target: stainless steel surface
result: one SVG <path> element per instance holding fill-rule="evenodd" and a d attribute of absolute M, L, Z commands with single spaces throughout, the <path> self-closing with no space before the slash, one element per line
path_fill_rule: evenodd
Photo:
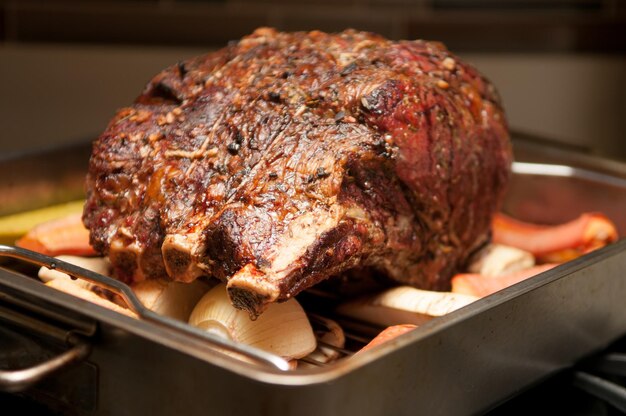
<path fill-rule="evenodd" d="M 43 309 L 61 310 L 97 322 L 98 330 L 92 340 L 93 351 L 88 361 L 100 369 L 93 387 L 97 400 L 96 414 L 205 414 L 209 411 L 216 414 L 357 414 L 372 415 L 395 414 L 474 414 L 482 412 L 526 386 L 540 380 L 603 347 L 626 332 L 626 279 L 621 278 L 626 267 L 626 239 L 551 270 L 428 323 L 388 343 L 322 368 L 303 369 L 290 372 L 250 364 L 216 352 L 201 340 L 183 331 L 174 331 L 153 321 L 132 319 L 53 290 L 13 269 L 0 270 L 0 291 Z M 601 177 L 579 177 L 548 174 L 528 172 L 516 173 L 505 208 L 510 214 L 545 222 L 560 222 L 585 210 L 601 210 L 617 222 L 623 235 L 626 230 L 626 190 L 620 182 L 605 183 Z M 610 175 L 615 178 L 626 179 L 626 168 L 620 164 L 608 164 L 538 145 L 517 142 L 516 149 L 528 162 L 549 162 Z"/>
<path fill-rule="evenodd" d="M 626 389 L 618 384 L 612 382 L 585 372 L 579 371 L 574 374 L 573 381 L 573 385 L 594 396 L 611 404 L 621 412 L 626 414 Z"/>
<path fill-rule="evenodd" d="M 147 321 L 153 322 L 171 331 L 181 332 L 195 337 L 204 342 L 210 347 L 214 348 L 216 353 L 220 354 L 224 350 L 241 355 L 246 358 L 267 365 L 272 366 L 280 370 L 289 370 L 289 363 L 280 357 L 261 350 L 213 335 L 181 322 L 155 313 L 144 306 L 135 295 L 131 288 L 120 281 L 93 272 L 60 260 L 53 258 L 28 250 L 16 247 L 0 245 L 0 257 L 10 257 L 66 273 L 74 277 L 86 280 L 103 288 L 107 289 L 121 297 L 132 311 Z"/>
<path fill-rule="evenodd" d="M 25 390 L 34 386 L 34 385 L 55 372 L 84 359 L 88 356 L 91 349 L 89 345 L 83 342 L 76 341 L 74 345 L 64 352 L 44 362 L 26 368 L 11 370 L 0 370 L 0 391 L 11 392 L 17 392 Z"/>
<path fill-rule="evenodd" d="M 626 377 L 626 354 L 622 353 L 611 353 L 606 355 L 605 355 L 596 360 L 594 360 L 590 366 L 591 369 L 606 374 L 619 376 Z"/>

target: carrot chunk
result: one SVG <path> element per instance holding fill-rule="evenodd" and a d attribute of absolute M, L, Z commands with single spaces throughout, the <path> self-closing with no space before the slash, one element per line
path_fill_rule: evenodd
<path fill-rule="evenodd" d="M 560 225 L 552 226 L 546 226 L 528 223 L 517 220 L 502 214 L 497 214 L 492 221 L 493 237 L 493 242 L 518 248 L 531 252 L 536 258 L 538 262 L 549 263 L 558 263 L 568 261 L 581 255 L 602 247 L 617 240 L 618 236 L 615 225 L 605 216 L 599 213 L 585 213 L 576 219 Z"/>
<path fill-rule="evenodd" d="M 80 213 L 75 213 L 64 217 L 42 223 L 34 227 L 25 235 L 16 242 L 17 246 L 51 256 L 65 255 L 92 256 L 97 254 L 89 243 L 89 232 L 83 224 Z"/>
<path fill-rule="evenodd" d="M 416 325 L 408 324 L 398 325 L 390 326 L 385 329 L 360 350 L 358 352 L 364 351 L 369 349 L 377 345 L 379 345 L 389 341 L 392 339 L 397 337 L 416 328 Z"/>
<path fill-rule="evenodd" d="M 462 294 L 471 295 L 479 297 L 483 297 L 491 294 L 557 266 L 557 264 L 544 264 L 508 274 L 495 277 L 491 277 L 478 274 L 469 273 L 465 274 L 458 274 L 453 277 L 451 282 L 452 286 L 452 292 Z"/>

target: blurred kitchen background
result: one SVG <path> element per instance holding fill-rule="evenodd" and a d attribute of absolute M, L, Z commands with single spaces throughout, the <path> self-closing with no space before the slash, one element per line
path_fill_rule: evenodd
<path fill-rule="evenodd" d="M 497 85 L 503 98 L 511 127 L 586 152 L 626 159 L 626 0 L 303 0 L 299 1 L 277 0 L 107 0 L 91 1 L 69 0 L 0 0 L 0 158 L 26 151 L 94 139 L 117 109 L 130 103 L 154 74 L 179 60 L 215 49 L 262 26 L 272 26 L 282 30 L 311 30 L 337 31 L 350 27 L 379 33 L 393 39 L 429 39 L 443 41 L 450 49 L 475 65 Z"/>

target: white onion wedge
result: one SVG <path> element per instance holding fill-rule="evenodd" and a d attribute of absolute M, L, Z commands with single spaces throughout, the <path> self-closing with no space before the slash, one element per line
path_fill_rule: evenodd
<path fill-rule="evenodd" d="M 190 324 L 222 337 L 253 346 L 275 354 L 287 359 L 302 358 L 316 349 L 316 340 L 312 329 L 304 310 L 294 298 L 281 303 L 272 303 L 254 322 L 249 318 L 249 314 L 232 306 L 228 297 L 225 284 L 219 284 L 204 295 L 193 310 L 189 319 Z"/>
<path fill-rule="evenodd" d="M 383 326 L 391 326 L 401 324 L 421 325 L 435 317 L 442 316 L 467 305 L 479 299 L 478 297 L 448 292 L 439 292 L 422 290 L 407 286 L 399 286 L 382 292 L 376 295 L 351 301 L 341 305 L 337 308 L 337 312 L 342 315 Z"/>
<path fill-rule="evenodd" d="M 128 309 L 122 307 L 110 301 L 99 296 L 93 292 L 78 285 L 76 282 L 69 279 L 57 278 L 58 279 L 53 279 L 46 283 L 46 285 L 55 289 L 104 307 L 131 317 L 137 318 L 137 315 Z"/>
<path fill-rule="evenodd" d="M 55 257 L 60 260 L 106 276 L 110 276 L 110 264 L 105 258 L 99 257 L 92 258 L 67 255 L 62 255 Z M 38 273 L 38 277 L 45 283 L 58 279 L 72 280 L 75 284 L 85 289 L 90 290 L 94 285 L 86 280 L 80 279 L 73 280 L 69 275 L 65 273 L 45 267 L 41 267 Z"/>
<path fill-rule="evenodd" d="M 492 244 L 488 246 L 477 255 L 468 268 L 469 272 L 480 274 L 484 276 L 493 277 L 508 274 L 533 267 L 535 264 L 535 259 L 532 253 L 514 247 L 498 244 Z"/>
<path fill-rule="evenodd" d="M 150 279 L 131 285 L 132 290 L 145 307 L 159 314 L 183 321 L 187 321 L 194 307 L 202 297 L 211 287 L 211 285 L 201 280 L 196 280 L 190 283 L 175 282 L 171 281 Z"/>

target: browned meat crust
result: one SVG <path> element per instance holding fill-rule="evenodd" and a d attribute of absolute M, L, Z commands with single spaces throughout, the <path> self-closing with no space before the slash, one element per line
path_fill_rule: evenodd
<path fill-rule="evenodd" d="M 189 281 L 206 274 L 227 281 L 232 303 L 257 315 L 268 302 L 285 300 L 324 279 L 357 266 L 373 268 L 398 281 L 424 288 L 448 289 L 450 277 L 488 237 L 490 218 L 499 206 L 510 172 L 511 152 L 505 118 L 496 90 L 474 69 L 459 60 L 438 43 L 419 41 L 391 42 L 379 36 L 349 30 L 339 34 L 311 33 L 279 33 L 271 29 L 259 29 L 255 33 L 215 53 L 181 62 L 156 76 L 133 106 L 120 110 L 94 145 L 87 182 L 88 198 L 83 217 L 95 249 L 109 256 L 121 279 L 128 281 L 169 275 L 174 280 Z"/>

